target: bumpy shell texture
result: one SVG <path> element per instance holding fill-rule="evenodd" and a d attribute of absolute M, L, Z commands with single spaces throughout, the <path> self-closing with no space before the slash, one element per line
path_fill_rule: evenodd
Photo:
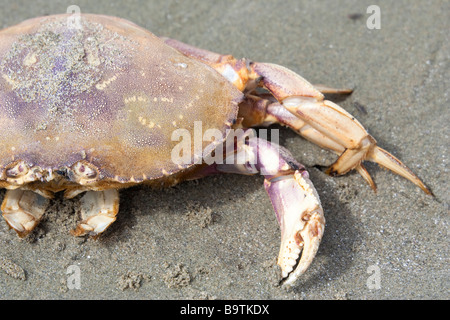
<path fill-rule="evenodd" d="M 21 161 L 30 168 L 37 167 L 44 171 L 56 171 L 71 168 L 77 163 L 90 163 L 98 169 L 101 179 L 132 180 L 155 179 L 172 174 L 190 165 L 180 166 L 171 160 L 171 151 L 180 141 L 171 141 L 174 129 L 185 128 L 194 136 L 194 121 L 202 121 L 202 133 L 210 128 L 221 129 L 224 139 L 226 130 L 236 117 L 238 105 L 243 95 L 217 72 L 199 62 L 186 57 L 165 44 L 150 32 L 124 19 L 95 15 L 83 15 L 75 22 L 68 14 L 33 19 L 0 31 L 0 180 L 5 180 L 5 173 L 10 166 Z M 204 149 L 211 142 L 203 142 Z"/>

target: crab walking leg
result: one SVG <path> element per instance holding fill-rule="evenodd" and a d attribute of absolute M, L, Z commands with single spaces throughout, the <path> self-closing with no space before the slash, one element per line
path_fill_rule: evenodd
<path fill-rule="evenodd" d="M 294 72 L 286 68 L 275 64 L 254 62 L 244 59 L 239 60 L 230 55 L 223 55 L 197 48 L 169 38 L 162 38 L 166 43 L 189 57 L 199 60 L 215 69 L 242 91 L 251 92 L 257 85 L 266 88 L 281 105 L 308 125 L 298 133 L 321 146 L 327 147 L 331 144 L 339 146 L 331 149 L 340 154 L 338 160 L 326 172 L 331 175 L 342 175 L 353 169 L 357 170 L 375 191 L 375 184 L 366 169 L 362 166 L 362 161 L 367 160 L 375 162 L 406 178 L 418 186 L 426 193 L 432 195 L 432 193 L 416 175 L 398 159 L 386 151 L 377 146 L 375 140 L 353 116 L 337 105 L 330 101 L 324 99 L 323 93 L 342 94 L 349 94 L 353 90 L 329 88 L 323 85 L 313 85 Z"/>
<path fill-rule="evenodd" d="M 75 229 L 71 233 L 76 236 L 81 236 L 86 235 L 97 236 L 106 230 L 112 222 L 113 223 L 116 219 L 119 207 L 119 194 L 117 190 L 113 189 L 101 191 L 87 191 L 80 200 L 81 206 L 81 218 L 82 220 Z"/>
<path fill-rule="evenodd" d="M 334 141 L 312 127 L 304 121 L 286 109 L 281 103 L 272 101 L 267 99 L 252 95 L 248 95 L 244 101 L 240 105 L 239 113 L 238 117 L 242 117 L 244 119 L 242 125 L 246 127 L 265 126 L 269 126 L 273 124 L 280 124 L 288 127 L 312 142 L 323 148 L 342 154 L 346 149 L 338 143 Z"/>
<path fill-rule="evenodd" d="M 332 88 L 322 84 L 314 84 L 315 89 L 319 90 L 322 94 L 331 94 L 344 95 L 348 95 L 352 93 L 353 91 L 353 89 L 343 88 Z"/>
<path fill-rule="evenodd" d="M 244 118 L 243 125 L 248 127 L 261 126 L 268 126 L 277 123 L 286 126 L 290 128 L 311 142 L 325 149 L 330 150 L 340 155 L 346 150 L 342 145 L 329 138 L 286 109 L 282 104 L 273 101 L 273 97 L 267 97 L 263 98 L 256 96 L 248 95 L 243 103 L 240 104 L 239 116 Z M 370 175 L 361 162 L 355 169 L 356 169 L 371 187 L 376 192 L 376 186 Z M 331 90 L 340 90 L 338 89 L 328 89 Z"/>
<path fill-rule="evenodd" d="M 41 219 L 45 211 L 49 204 L 49 200 L 46 198 L 32 191 L 19 189 L 12 190 L 7 190 L 5 197 L 1 206 L 2 215 L 10 227 L 14 229 L 20 237 L 24 237 L 30 233 L 37 225 Z"/>
<path fill-rule="evenodd" d="M 261 174 L 265 177 L 264 186 L 271 201 L 281 230 L 281 244 L 277 262 L 281 269 L 285 285 L 293 285 L 300 275 L 306 271 L 315 256 L 324 232 L 325 220 L 319 197 L 304 167 L 296 161 L 288 151 L 282 147 L 251 135 L 246 138 L 246 134 L 253 130 L 247 130 L 243 137 L 238 137 L 234 150 L 235 154 L 228 154 L 223 164 L 216 163 L 204 168 L 202 172 L 197 172 L 195 178 L 217 173 Z"/>
<path fill-rule="evenodd" d="M 335 103 L 324 99 L 323 94 L 307 81 L 292 71 L 281 66 L 265 63 L 250 63 L 251 73 L 249 79 L 258 79 L 259 85 L 270 91 L 280 104 L 314 130 L 299 130 L 300 134 L 313 141 L 319 139 L 317 132 L 326 138 L 322 144 L 319 140 L 319 145 L 328 145 L 330 140 L 341 147 L 333 149 L 337 152 L 344 150 L 336 162 L 329 167 L 327 173 L 331 175 L 342 175 L 353 169 L 357 170 L 372 187 L 375 187 L 369 174 L 360 163 L 365 160 L 373 161 L 387 168 L 411 181 L 428 194 L 433 194 L 416 175 L 399 160 L 385 150 L 377 146 L 376 141 L 354 117 Z"/>

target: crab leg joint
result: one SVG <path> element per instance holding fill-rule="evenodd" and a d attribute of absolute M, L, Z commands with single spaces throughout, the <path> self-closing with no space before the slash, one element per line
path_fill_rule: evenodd
<path fill-rule="evenodd" d="M 288 286 L 294 284 L 296 279 L 305 272 L 311 263 L 317 251 L 324 232 L 325 220 L 319 197 L 313 185 L 305 168 L 293 158 L 289 151 L 278 145 L 251 135 L 244 134 L 234 142 L 234 153 L 225 155 L 227 159 L 236 155 L 236 159 L 247 159 L 246 163 L 237 161 L 221 164 L 215 164 L 205 167 L 198 172 L 195 178 L 220 173 L 253 174 L 261 173 L 265 176 L 264 185 L 273 207 L 281 230 L 281 243 L 278 261 L 284 279 L 283 284 Z"/>
<path fill-rule="evenodd" d="M 374 191 L 377 187 L 362 162 L 372 161 L 409 180 L 428 194 L 432 194 L 422 181 L 401 161 L 380 147 L 359 121 L 338 105 L 326 99 L 324 94 L 350 94 L 353 90 L 331 88 L 324 85 L 313 85 L 291 70 L 275 64 L 255 62 L 196 48 L 173 39 L 157 37 L 149 31 L 121 18 L 90 14 L 79 14 L 79 28 L 73 29 L 67 23 L 70 14 L 34 18 L 0 31 L 0 188 L 7 189 L 1 208 L 5 221 L 21 237 L 28 236 L 43 218 L 54 194 L 61 192 L 68 199 L 79 196 L 79 222 L 72 235 L 98 237 L 115 221 L 119 210 L 119 189 L 140 185 L 154 187 L 171 186 L 182 181 L 200 178 L 213 174 L 261 174 L 281 230 L 281 244 L 277 262 L 281 269 L 283 285 L 292 286 L 311 264 L 324 234 L 325 220 L 320 200 L 305 168 L 282 146 L 252 134 L 253 127 L 264 127 L 274 124 L 286 126 L 313 143 L 338 155 L 326 172 L 331 176 L 342 175 L 355 169 Z"/>

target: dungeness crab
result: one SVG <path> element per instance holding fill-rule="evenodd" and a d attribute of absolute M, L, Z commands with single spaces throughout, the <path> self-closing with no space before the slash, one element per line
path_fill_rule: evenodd
<path fill-rule="evenodd" d="M 309 140 L 340 155 L 327 171 L 330 175 L 342 175 L 355 168 L 373 189 L 374 183 L 363 165 L 364 160 L 374 161 L 411 181 L 428 193 L 428 188 L 403 163 L 381 148 L 354 117 L 333 102 L 324 100 L 323 92 L 347 93 L 351 91 L 314 86 L 292 71 L 274 64 L 260 63 L 205 51 L 171 39 L 160 38 L 128 21 L 113 17 L 83 14 L 76 25 L 68 23 L 69 15 L 59 15 L 36 18 L 0 31 L 0 188 L 7 188 L 1 210 L 6 222 L 22 237 L 28 234 L 40 221 L 54 193 L 64 191 L 65 198 L 72 198 L 81 193 L 81 220 L 72 234 L 98 236 L 115 220 L 119 209 L 119 189 L 136 185 L 172 185 L 180 181 L 218 173 L 263 174 L 265 187 L 272 203 L 281 229 L 281 244 L 278 261 L 286 285 L 291 285 L 307 269 L 315 255 L 324 231 L 325 220 L 319 197 L 304 168 L 284 148 L 247 133 L 252 129 L 243 129 L 230 140 L 230 129 L 247 128 L 277 123 L 287 126 Z M 216 130 L 214 136 L 201 141 L 200 145 L 184 148 L 173 135 L 176 130 L 194 135 L 198 122 L 201 126 L 200 136 L 204 138 L 209 130 Z M 214 154 L 234 159 L 234 154 L 244 154 L 246 161 L 204 161 Z M 175 161 L 173 156 L 182 151 L 184 161 Z M 231 149 L 222 147 L 231 144 Z"/>

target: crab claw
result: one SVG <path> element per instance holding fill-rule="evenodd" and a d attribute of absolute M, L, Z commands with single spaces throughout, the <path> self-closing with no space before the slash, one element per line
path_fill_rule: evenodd
<path fill-rule="evenodd" d="M 261 174 L 265 176 L 264 185 L 273 207 L 281 230 L 281 245 L 277 263 L 281 267 L 282 275 L 282 284 L 286 286 L 292 286 L 301 275 L 308 269 L 316 254 L 324 232 L 325 220 L 319 197 L 304 166 L 297 162 L 286 149 L 276 144 L 259 138 L 252 134 L 253 130 L 247 130 L 241 135 L 226 138 L 235 146 L 234 151 L 240 160 L 246 159 L 243 163 L 228 161 L 234 153 L 229 154 L 224 164 L 215 164 L 202 168 L 196 172 L 195 178 L 216 173 Z"/>
<path fill-rule="evenodd" d="M 297 169 L 293 175 L 280 176 L 270 180 L 266 179 L 264 185 L 273 205 L 281 231 L 281 244 L 278 259 L 278 265 L 282 268 L 283 285 L 290 286 L 306 271 L 316 254 L 324 232 L 325 220 L 319 197 L 306 171 L 301 172 Z"/>

